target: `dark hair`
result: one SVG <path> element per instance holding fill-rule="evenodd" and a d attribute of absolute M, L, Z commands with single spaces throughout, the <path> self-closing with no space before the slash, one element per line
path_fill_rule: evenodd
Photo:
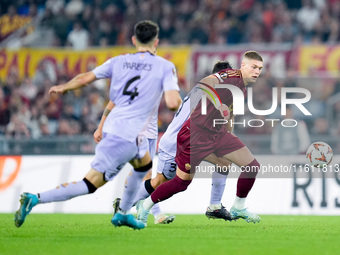
<path fill-rule="evenodd" d="M 141 21 L 136 24 L 134 28 L 134 34 L 139 42 L 143 44 L 146 44 L 150 42 L 158 36 L 159 28 L 157 24 L 151 21 L 147 20 L 143 21 Z"/>
<path fill-rule="evenodd" d="M 229 68 L 232 69 L 232 68 L 228 61 L 219 61 L 217 62 L 216 62 L 213 68 L 212 73 L 215 73 L 221 71 L 221 70 Z"/>
<path fill-rule="evenodd" d="M 244 53 L 244 57 L 249 58 L 247 59 L 255 60 L 263 62 L 262 56 L 256 51 L 248 51 Z"/>

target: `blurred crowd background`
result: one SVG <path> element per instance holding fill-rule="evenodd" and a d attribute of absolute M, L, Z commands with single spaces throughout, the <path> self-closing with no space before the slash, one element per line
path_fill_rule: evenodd
<path fill-rule="evenodd" d="M 285 43 L 290 45 L 309 44 L 316 45 L 320 44 L 337 45 L 340 39 L 340 0 L 259 0 L 145 0 L 141 1 L 125 0 L 2 0 L 0 6 L 0 45 L 5 45 L 15 33 L 22 38 L 15 47 L 68 47 L 75 50 L 85 50 L 92 47 L 102 47 L 131 45 L 131 38 L 134 24 L 140 20 L 149 19 L 157 22 L 160 27 L 160 47 L 170 45 L 202 45 L 219 46 L 245 44 L 262 44 Z M 95 130 L 108 100 L 108 81 L 98 81 L 84 89 L 70 92 L 62 97 L 48 94 L 49 87 L 63 83 L 74 77 L 62 67 L 55 69 L 43 61 L 39 66 L 33 77 L 20 78 L 18 68 L 11 67 L 6 78 L 0 80 L 0 141 L 13 140 L 21 141 L 60 136 L 75 137 L 86 135 L 87 141 Z M 268 71 L 254 86 L 254 104 L 257 109 L 267 109 L 271 107 L 272 87 L 304 87 L 311 91 L 312 99 L 306 106 L 313 114 L 313 118 L 304 116 L 297 109 L 293 109 L 290 115 L 306 124 L 305 132 L 313 136 L 325 137 L 329 140 L 340 135 L 340 100 L 333 97 L 340 92 L 340 80 L 336 78 L 296 77 L 290 69 L 284 78 L 273 77 Z M 274 129 L 269 125 L 259 128 L 244 127 L 236 125 L 236 133 L 242 135 L 258 135 L 254 142 L 254 146 L 260 147 L 259 138 L 269 143 Z M 161 104 L 159 118 L 159 130 L 162 135 L 174 115 Z M 0 150 L 4 153 L 23 153 L 24 143 L 14 143 L 8 146 L 0 142 Z M 187 93 L 192 83 L 180 78 L 181 92 L 183 96 Z M 89 141 L 83 143 L 82 152 L 87 153 L 93 152 L 93 145 Z M 265 119 L 261 116 L 253 116 L 248 112 L 245 118 Z M 31 153 L 45 153 L 38 146 Z M 279 110 L 267 118 L 279 118 Z M 258 152 L 269 153 L 259 147 Z M 337 142 L 334 146 L 340 150 L 340 146 Z M 35 148 L 31 143 L 29 148 Z M 48 148 L 53 143 L 47 143 Z M 90 70 L 95 66 L 88 66 Z"/>
<path fill-rule="evenodd" d="M 85 49 L 90 46 L 124 45 L 129 44 L 134 25 L 138 20 L 149 19 L 157 22 L 160 26 L 160 34 L 161 44 L 223 44 L 285 42 L 293 42 L 300 41 L 309 42 L 316 41 L 328 43 L 337 43 L 339 38 L 340 1 L 334 0 L 228 0 L 100 0 L 2 0 L 0 8 L 2 30 L 0 38 L 4 38 L 14 27 L 6 20 L 17 15 L 26 17 L 20 22 L 27 22 L 31 19 L 39 18 L 43 27 L 52 31 L 53 38 L 49 38 L 51 46 L 71 46 L 77 49 Z"/>

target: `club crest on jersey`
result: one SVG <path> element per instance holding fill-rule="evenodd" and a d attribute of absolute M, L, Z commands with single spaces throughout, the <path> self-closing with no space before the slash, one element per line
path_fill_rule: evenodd
<path fill-rule="evenodd" d="M 228 73 L 227 72 L 223 72 L 223 71 L 219 73 L 220 77 L 224 80 L 228 78 Z"/>

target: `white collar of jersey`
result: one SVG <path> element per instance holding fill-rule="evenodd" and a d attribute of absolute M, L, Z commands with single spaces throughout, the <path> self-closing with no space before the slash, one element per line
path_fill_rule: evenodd
<path fill-rule="evenodd" d="M 149 51 L 139 51 L 135 53 L 150 53 L 151 55 L 155 55 Z"/>

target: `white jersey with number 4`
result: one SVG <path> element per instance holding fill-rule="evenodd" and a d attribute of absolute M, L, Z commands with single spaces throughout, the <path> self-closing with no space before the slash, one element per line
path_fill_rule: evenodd
<path fill-rule="evenodd" d="M 115 106 L 106 119 L 103 128 L 103 132 L 113 134 L 131 142 L 135 141 L 138 135 L 143 129 L 152 114 L 159 103 L 163 91 L 175 90 L 179 90 L 175 68 L 171 62 L 147 52 L 138 52 L 134 54 L 121 55 L 110 59 L 100 66 L 96 67 L 93 71 L 97 79 L 111 78 L 110 93 L 110 100 L 115 103 Z"/>
<path fill-rule="evenodd" d="M 184 99 L 179 109 L 172 120 L 163 136 L 161 138 L 159 143 L 159 147 L 160 151 L 164 152 L 174 157 L 176 156 L 177 144 L 177 135 L 183 124 L 188 119 L 190 115 L 192 110 L 196 107 L 198 102 L 201 100 L 203 92 L 195 86 L 188 94 Z"/>

